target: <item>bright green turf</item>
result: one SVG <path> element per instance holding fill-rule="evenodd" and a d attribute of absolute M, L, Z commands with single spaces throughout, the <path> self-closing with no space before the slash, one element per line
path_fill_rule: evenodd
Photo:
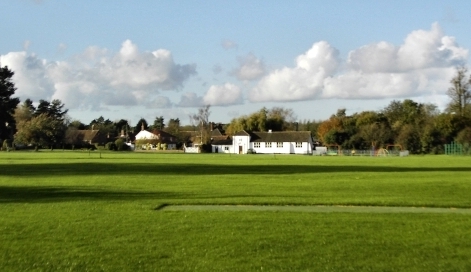
<path fill-rule="evenodd" d="M 289 212 L 181 211 L 153 210 L 163 204 L 242 204 L 291 205 L 329 204 L 390 206 L 471 207 L 471 159 L 467 157 L 434 156 L 397 158 L 288 156 L 192 154 L 108 153 L 87 152 L 0 152 L 0 268 L 5 271 L 253 271 L 471 271 L 471 239 L 471 218 L 470 214 L 306 213 Z"/>

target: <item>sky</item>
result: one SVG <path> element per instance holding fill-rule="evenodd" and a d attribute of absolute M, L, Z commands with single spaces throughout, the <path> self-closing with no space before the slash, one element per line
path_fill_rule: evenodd
<path fill-rule="evenodd" d="M 468 66 L 471 46 L 471 15 L 471 1 L 397 0 L 319 1 L 315 0 L 271 1 L 236 0 L 174 1 L 147 0 L 135 1 L 88 0 L 74 1 L 52 0 L 0 0 L 1 35 L 0 62 L 15 72 L 13 80 L 17 89 L 15 95 L 23 101 L 28 98 L 34 101 L 60 99 L 68 109 L 70 118 L 87 124 L 100 116 L 113 121 L 126 118 L 132 126 L 142 117 L 152 124 L 156 117 L 179 118 L 182 124 L 190 124 L 190 116 L 206 105 L 211 105 L 210 121 L 228 123 L 232 119 L 258 111 L 262 108 L 282 107 L 293 110 L 298 121 L 327 119 L 341 108 L 345 108 L 348 115 L 367 110 L 379 111 L 394 100 L 410 99 L 423 103 L 433 103 L 443 110 L 448 102 L 446 92 L 458 66 Z"/>

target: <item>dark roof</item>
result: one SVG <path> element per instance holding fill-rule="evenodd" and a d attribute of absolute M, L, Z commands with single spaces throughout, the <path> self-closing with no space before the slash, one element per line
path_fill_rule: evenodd
<path fill-rule="evenodd" d="M 313 138 L 310 131 L 281 131 L 279 132 L 250 132 L 250 141 L 253 142 L 306 142 Z"/>
<path fill-rule="evenodd" d="M 249 134 L 250 133 L 244 130 L 243 130 L 241 131 L 240 131 L 234 134 L 234 136 L 252 136 Z"/>
<path fill-rule="evenodd" d="M 66 142 L 70 144 L 78 144 L 83 142 L 94 143 L 103 143 L 107 141 L 107 135 L 103 135 L 99 130 L 68 130 L 66 134 Z"/>
<path fill-rule="evenodd" d="M 232 139 L 228 138 L 224 139 L 213 139 L 211 143 L 213 145 L 232 145 L 233 143 Z"/>
<path fill-rule="evenodd" d="M 215 129 L 211 131 L 211 135 L 212 137 L 215 136 L 224 136 L 224 133 L 218 128 Z"/>
<path fill-rule="evenodd" d="M 159 138 L 162 142 L 169 143 L 175 143 L 178 141 L 177 137 L 169 133 L 162 130 L 156 130 L 158 129 L 154 130 L 153 129 L 152 133 L 159 136 Z"/>

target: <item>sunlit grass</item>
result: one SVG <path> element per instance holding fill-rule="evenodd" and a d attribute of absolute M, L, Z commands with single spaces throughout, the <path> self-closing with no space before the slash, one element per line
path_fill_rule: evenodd
<path fill-rule="evenodd" d="M 372 158 L 252 155 L 108 153 L 86 152 L 49 152 L 2 152 L 0 157 L 0 263 L 3 271 L 84 271 L 279 271 L 283 270 L 300 271 L 464 271 L 471 270 L 470 254 L 471 216 L 464 214 L 386 214 L 268 212 L 200 211 L 155 211 L 155 207 L 164 204 L 182 204 L 327 205 L 421 206 L 471 208 L 471 160 L 466 157 L 431 156 L 398 158 Z"/>

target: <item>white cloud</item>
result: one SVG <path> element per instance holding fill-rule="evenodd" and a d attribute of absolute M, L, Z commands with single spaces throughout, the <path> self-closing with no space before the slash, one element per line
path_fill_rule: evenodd
<path fill-rule="evenodd" d="M 48 76 L 48 65 L 47 61 L 39 59 L 36 55 L 27 53 L 23 51 L 24 52 L 11 52 L 5 55 L 1 56 L 0 63 L 1 61 L 2 66 L 7 66 L 14 72 L 13 81 L 17 90 L 14 94 L 22 98 L 30 98 L 34 100 L 45 99 L 51 97 L 54 91 L 54 81 Z"/>
<path fill-rule="evenodd" d="M 242 57 L 238 57 L 239 67 L 238 67 L 232 71 L 232 74 L 236 76 L 240 81 L 254 80 L 258 79 L 265 74 L 265 65 L 263 61 L 259 59 L 253 54 L 249 54 Z"/>
<path fill-rule="evenodd" d="M 242 92 L 239 87 L 231 83 L 227 83 L 223 85 L 215 85 L 211 86 L 203 97 L 203 101 L 205 105 L 220 106 L 232 105 L 237 104 L 242 104 Z"/>
<path fill-rule="evenodd" d="M 403 45 L 397 46 L 383 41 L 375 44 L 366 45 L 350 52 L 347 61 L 341 65 L 336 49 L 332 48 L 327 42 L 316 43 L 309 51 L 297 57 L 295 68 L 286 67 L 274 71 L 260 80 L 256 87 L 251 90 L 248 98 L 252 101 L 295 101 L 307 99 L 324 99 L 331 98 L 354 99 L 407 98 L 411 97 L 444 94 L 448 88 L 450 79 L 454 76 L 456 66 L 466 64 L 468 57 L 468 50 L 459 46 L 453 37 L 446 36 L 436 22 L 429 30 L 419 30 L 411 32 L 405 39 Z"/>
<path fill-rule="evenodd" d="M 256 102 L 269 101 L 296 101 L 308 99 L 312 99 L 319 96 L 322 92 L 324 79 L 334 74 L 339 66 L 340 62 L 338 55 L 338 51 L 325 41 L 321 41 L 313 45 L 306 53 L 301 55 L 296 58 L 296 66 L 292 68 L 285 67 L 274 71 L 260 80 L 256 87 L 252 89 L 249 95 L 249 99 Z"/>
<path fill-rule="evenodd" d="M 119 52 L 112 54 L 106 49 L 93 46 L 88 48 L 82 53 L 66 61 L 54 62 L 42 60 L 33 54 L 28 54 L 24 52 L 12 52 L 2 57 L 2 64 L 7 65 L 15 72 L 14 81 L 18 89 L 17 94 L 22 98 L 30 98 L 34 100 L 43 99 L 61 99 L 68 108 L 84 108 L 99 109 L 108 105 L 134 105 L 150 101 L 158 95 L 160 90 L 179 90 L 188 78 L 196 73 L 196 66 L 192 64 L 180 65 L 175 63 L 170 51 L 162 49 L 151 52 L 140 52 L 137 46 L 127 39 L 122 45 Z"/>

